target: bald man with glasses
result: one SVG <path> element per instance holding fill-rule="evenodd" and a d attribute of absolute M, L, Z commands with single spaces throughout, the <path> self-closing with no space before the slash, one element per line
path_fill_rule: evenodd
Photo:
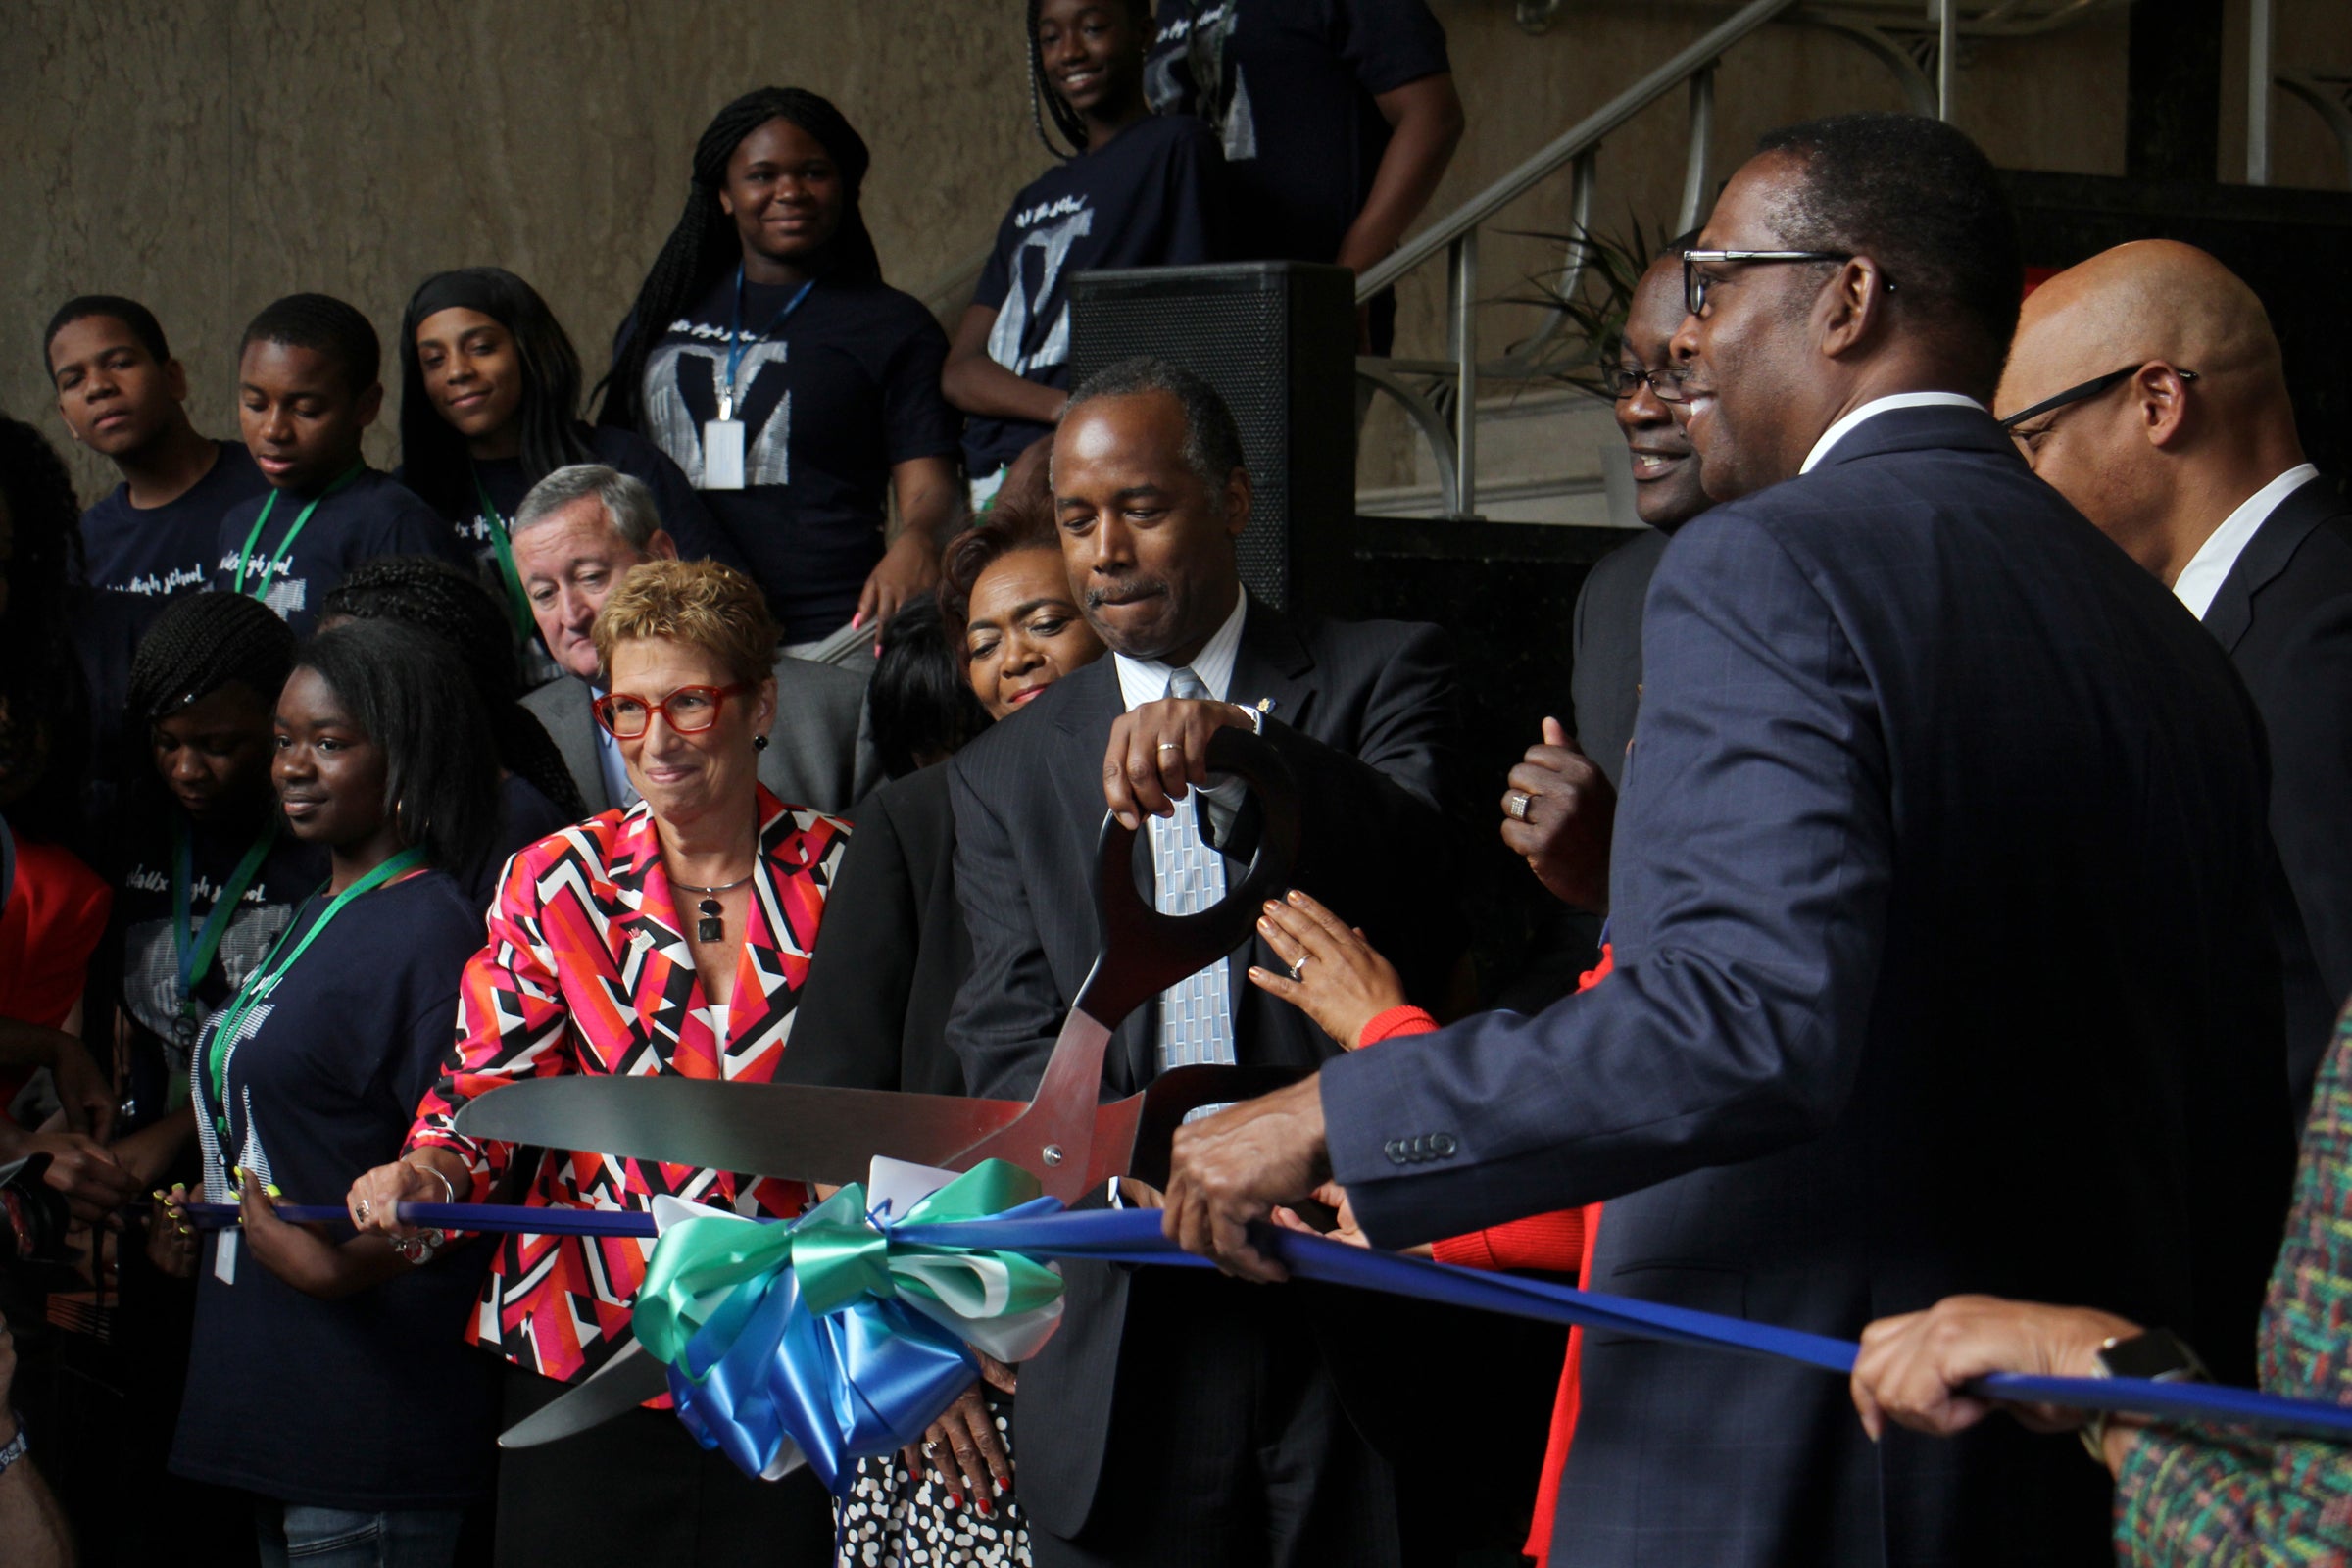
<path fill-rule="evenodd" d="M 2028 298 L 1995 403 L 1996 415 L 2037 473 L 2178 597 L 2223 644 L 2252 693 L 2268 732 L 2271 771 L 2270 823 L 2286 874 L 2274 916 L 2283 966 L 2290 1082 L 2300 1119 L 2337 1008 L 2352 992 L 2352 513 L 2336 483 L 2304 459 L 2276 338 L 2259 298 L 2205 251 L 2168 240 L 2121 245 L 2053 277 Z"/>

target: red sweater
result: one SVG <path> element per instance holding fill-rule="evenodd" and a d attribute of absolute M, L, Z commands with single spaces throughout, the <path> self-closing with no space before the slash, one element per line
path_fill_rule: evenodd
<path fill-rule="evenodd" d="M 1432 1250 L 1439 1261 L 1472 1268 L 1578 1273 L 1580 1288 L 1591 1288 L 1591 1246 L 1600 1220 L 1601 1204 L 1592 1205 L 1542 1214 L 1436 1242 Z M 1571 1327 L 1529 1538 L 1522 1552 L 1547 1564 L 1558 1481 L 1568 1453 L 1580 1405 L 1582 1327 Z M 1380 1013 L 1362 1028 L 1357 1049 L 1391 1039 L 1432 1032 L 1440 1026 L 1422 1007 L 1404 1005 Z M 1604 945 L 1598 965 L 1579 978 L 1579 992 L 1599 984 L 1613 969 L 1612 952 Z"/>

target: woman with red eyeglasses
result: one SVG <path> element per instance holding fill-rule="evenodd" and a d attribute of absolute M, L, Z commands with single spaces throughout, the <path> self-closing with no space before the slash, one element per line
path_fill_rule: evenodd
<path fill-rule="evenodd" d="M 776 629 L 759 586 L 713 562 L 653 561 L 633 568 L 599 612 L 592 635 L 610 680 L 596 716 L 614 738 L 641 803 L 602 813 L 524 849 L 511 859 L 488 916 L 488 945 L 468 963 L 461 990 L 457 1043 L 397 1161 L 365 1174 L 348 1194 L 355 1225 L 399 1237 L 398 1202 L 484 1199 L 510 1181 L 523 1184 L 526 1204 L 646 1210 L 660 1193 L 745 1212 L 793 1217 L 804 1204 L 800 1184 L 570 1151 L 522 1152 L 457 1134 L 454 1114 L 474 1096 L 522 1078 L 574 1073 L 664 1073 L 740 1082 L 769 1081 L 781 1060 L 849 825 L 777 799 L 757 781 L 756 759 L 773 719 Z M 552 1446 L 508 1450 L 500 1459 L 497 1556 L 500 1564 L 831 1562 L 832 1518 L 827 1494 L 806 1470 L 771 1485 L 747 1479 L 662 1410 L 642 1409 Z M 594 1372 L 625 1345 L 650 1242 L 529 1235 L 503 1238 L 467 1336 L 507 1358 L 506 1420 L 519 1420 Z M 607 1478 L 592 1508 L 581 1506 L 580 1478 Z"/>

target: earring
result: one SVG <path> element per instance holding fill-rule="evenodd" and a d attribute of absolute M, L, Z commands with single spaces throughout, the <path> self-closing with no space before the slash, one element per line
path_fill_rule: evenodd
<path fill-rule="evenodd" d="M 754 736 L 754 746 L 756 751 L 763 752 L 769 747 L 769 739 L 765 734 Z"/>

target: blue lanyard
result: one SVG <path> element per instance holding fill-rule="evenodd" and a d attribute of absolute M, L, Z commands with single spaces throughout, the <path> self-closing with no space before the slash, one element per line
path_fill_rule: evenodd
<path fill-rule="evenodd" d="M 758 337 L 747 339 L 742 328 L 743 300 L 746 284 L 744 269 L 739 262 L 734 293 L 724 385 L 719 393 L 718 417 L 722 420 L 733 419 L 738 375 L 746 342 L 764 341 L 786 322 L 807 297 L 813 285 L 814 278 L 806 280 Z"/>

